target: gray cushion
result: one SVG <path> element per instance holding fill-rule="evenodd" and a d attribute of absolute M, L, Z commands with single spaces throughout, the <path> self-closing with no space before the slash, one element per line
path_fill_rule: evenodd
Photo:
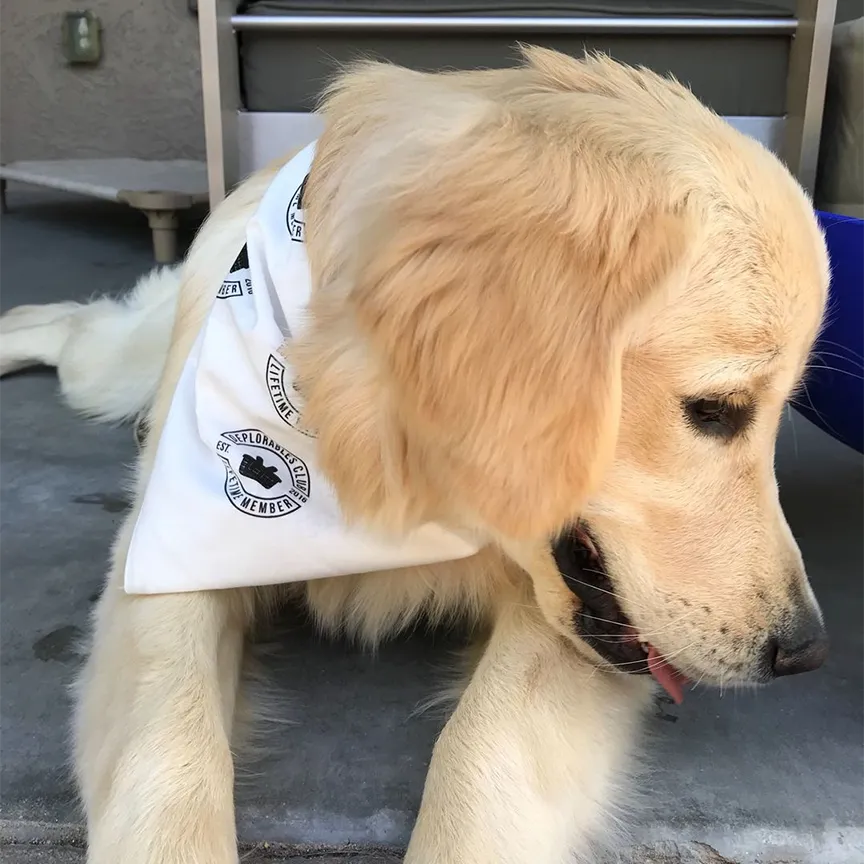
<path fill-rule="evenodd" d="M 501 67 L 517 63 L 516 41 L 543 45 L 578 56 L 586 50 L 604 51 L 620 61 L 672 74 L 689 85 L 702 100 L 723 115 L 778 116 L 785 113 L 786 71 L 790 38 L 783 35 L 602 35 L 519 33 L 494 34 L 439 32 L 333 32 L 246 31 L 240 34 L 241 69 L 245 106 L 252 111 L 311 111 L 322 88 L 340 66 L 358 57 L 375 57 L 420 70 Z M 733 0 L 719 6 L 711 0 L 667 0 L 554 3 L 549 0 L 470 0 L 464 3 L 453 0 L 259 0 L 244 4 L 244 14 L 407 14 L 420 12 L 424 14 L 625 15 L 637 14 L 786 17 L 794 13 L 794 1 Z"/>
<path fill-rule="evenodd" d="M 546 0 L 253 0 L 239 5 L 240 12 L 254 14 L 407 14 L 464 14 L 526 15 L 549 16 L 650 15 L 736 17 L 786 17 L 794 15 L 795 0 L 771 2 L 764 0 L 734 0 L 720 5 L 711 0 L 610 0 L 603 2 L 550 2 Z"/>

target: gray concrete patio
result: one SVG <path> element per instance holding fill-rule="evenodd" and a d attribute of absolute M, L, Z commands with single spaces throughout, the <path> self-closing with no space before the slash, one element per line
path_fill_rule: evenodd
<path fill-rule="evenodd" d="M 832 654 L 827 666 L 814 674 L 782 680 L 760 692 L 692 692 L 680 708 L 659 707 L 649 724 L 650 771 L 643 781 L 646 808 L 634 816 L 632 847 L 613 862 L 861 864 L 864 859 L 864 755 L 862 751 L 864 579 L 862 460 L 797 416 L 780 438 L 779 475 L 788 516 L 801 545 L 832 636 Z M 2 819 L 0 831 L 4 860 L 27 864 L 82 861 L 80 819 L 68 768 L 69 686 L 81 661 L 79 643 L 99 592 L 110 541 L 125 509 L 124 476 L 135 451 L 131 429 L 94 426 L 73 415 L 57 399 L 55 377 L 46 370 L 12 376 L 0 384 L 0 414 L 2 692 Z M 432 743 L 444 719 L 440 713 L 416 714 L 415 708 L 446 677 L 448 661 L 462 640 L 458 633 L 416 633 L 370 658 L 347 646 L 322 642 L 300 617 L 289 614 L 267 645 L 258 649 L 291 724 L 274 724 L 266 739 L 271 759 L 244 767 L 238 789 L 240 835 L 259 861 L 377 864 L 398 860 L 418 804 Z M 2 216 L 0 283 L 2 310 L 21 303 L 80 298 L 125 287 L 150 265 L 150 237 L 136 213 L 112 206 L 9 186 L 10 214 Z"/>

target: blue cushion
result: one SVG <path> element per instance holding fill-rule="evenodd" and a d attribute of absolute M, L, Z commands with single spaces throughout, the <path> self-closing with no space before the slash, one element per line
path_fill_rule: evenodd
<path fill-rule="evenodd" d="M 795 399 L 795 407 L 806 417 L 833 437 L 860 452 L 864 452 L 864 220 L 820 212 L 818 216 L 824 231 L 831 261 L 832 277 L 826 323 L 814 349 L 804 387 Z"/>

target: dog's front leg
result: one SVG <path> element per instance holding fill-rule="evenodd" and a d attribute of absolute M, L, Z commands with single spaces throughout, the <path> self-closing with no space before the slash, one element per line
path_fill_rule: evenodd
<path fill-rule="evenodd" d="M 590 666 L 566 640 L 555 633 L 535 608 L 514 603 L 499 616 L 491 640 L 464 694 L 436 744 L 426 782 L 421 808 L 408 850 L 406 864 L 560 864 L 581 851 L 602 832 L 605 813 L 632 747 L 640 714 L 650 698 L 650 683 L 640 678 L 599 672 Z"/>
<path fill-rule="evenodd" d="M 119 539 L 114 568 L 96 612 L 92 652 L 80 681 L 75 733 L 77 778 L 87 814 L 90 864 L 234 864 L 237 859 L 233 802 L 233 767 L 229 741 L 241 663 L 244 631 L 252 608 L 251 597 L 235 590 L 143 597 L 127 596 L 122 589 L 122 567 L 132 519 Z"/>

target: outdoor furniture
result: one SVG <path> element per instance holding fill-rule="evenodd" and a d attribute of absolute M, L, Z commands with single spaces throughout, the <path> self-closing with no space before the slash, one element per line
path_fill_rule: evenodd
<path fill-rule="evenodd" d="M 619 60 L 675 75 L 728 121 L 781 154 L 805 187 L 812 191 L 815 179 L 826 75 L 837 0 L 644 0 L 607 0 L 559 2 L 536 0 L 502 3 L 491 0 L 306 0 L 199 0 L 199 16 L 210 204 L 218 202 L 241 178 L 291 148 L 305 145 L 321 131 L 314 107 L 324 85 L 339 67 L 356 57 L 377 57 L 418 69 L 499 67 L 517 63 L 516 42 L 542 44 L 579 57 L 586 49 L 604 51 Z"/>
<path fill-rule="evenodd" d="M 0 166 L 0 203 L 6 211 L 6 183 L 10 180 L 27 184 L 51 188 L 125 204 L 139 210 L 146 215 L 152 234 L 155 261 L 162 264 L 175 262 L 178 255 L 177 232 L 179 211 L 208 201 L 207 172 L 205 163 L 187 160 L 153 161 L 127 158 L 43 161 L 19 161 Z"/>
<path fill-rule="evenodd" d="M 864 219 L 864 16 L 838 23 L 834 30 L 825 101 L 824 117 L 816 192 L 816 204 L 820 209 L 833 213 Z"/>

